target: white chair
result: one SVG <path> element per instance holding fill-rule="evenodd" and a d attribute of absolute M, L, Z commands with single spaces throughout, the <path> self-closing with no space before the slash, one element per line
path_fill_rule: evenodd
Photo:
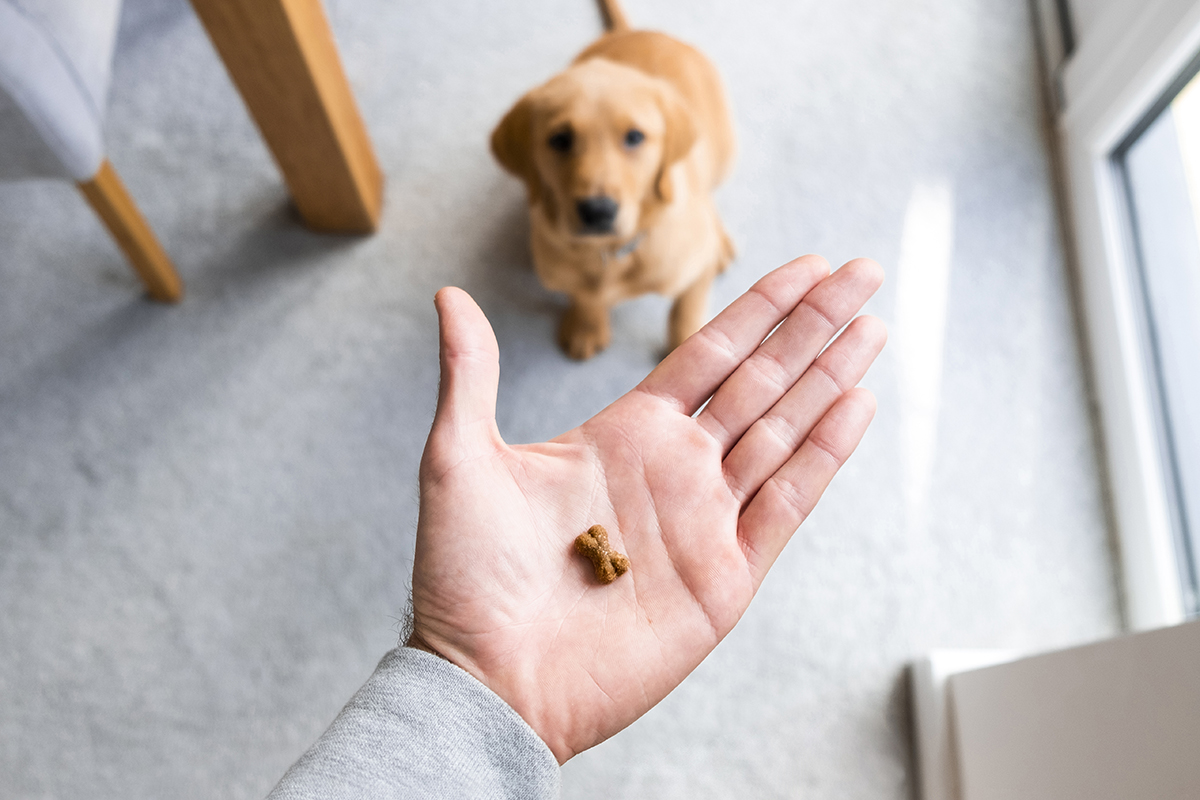
<path fill-rule="evenodd" d="M 74 181 L 130 261 L 152 299 L 173 303 L 182 297 L 182 285 L 170 261 L 104 154 L 103 123 L 121 0 L 0 0 L 0 179 L 63 178 Z"/>

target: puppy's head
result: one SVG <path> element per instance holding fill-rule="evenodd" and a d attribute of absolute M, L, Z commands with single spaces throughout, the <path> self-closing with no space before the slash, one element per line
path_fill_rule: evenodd
<path fill-rule="evenodd" d="M 504 117 L 491 136 L 492 151 L 501 165 L 526 183 L 531 205 L 541 204 L 552 224 L 565 235 L 584 237 L 631 237 L 661 205 L 671 202 L 673 191 L 668 170 L 692 148 L 697 136 L 695 124 L 677 92 L 668 83 L 632 68 L 602 59 L 590 59 L 574 66 L 524 96 Z"/>

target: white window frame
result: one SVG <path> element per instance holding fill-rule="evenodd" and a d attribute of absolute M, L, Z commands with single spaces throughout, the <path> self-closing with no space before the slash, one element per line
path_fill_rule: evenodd
<path fill-rule="evenodd" d="M 1179 564 L 1151 369 L 1143 333 L 1143 304 L 1128 233 L 1124 188 L 1111 156 L 1116 148 L 1163 95 L 1200 50 L 1200 0 L 1114 0 L 1057 71 L 1058 118 L 1057 130 L 1075 242 L 1081 298 L 1099 405 L 1119 546 L 1127 622 L 1136 630 L 1180 623 L 1185 617 Z"/>

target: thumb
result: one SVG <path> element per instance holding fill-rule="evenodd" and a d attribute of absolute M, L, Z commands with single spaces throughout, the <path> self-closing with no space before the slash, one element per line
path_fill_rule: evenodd
<path fill-rule="evenodd" d="M 499 353 L 497 341 L 491 326 L 481 309 L 467 293 L 455 287 L 445 287 L 434 296 L 439 319 L 441 375 L 437 408 L 433 428 L 433 437 L 448 439 L 447 445 L 458 445 L 460 456 L 468 456 L 499 442 L 495 421 L 495 413 L 499 376 Z"/>

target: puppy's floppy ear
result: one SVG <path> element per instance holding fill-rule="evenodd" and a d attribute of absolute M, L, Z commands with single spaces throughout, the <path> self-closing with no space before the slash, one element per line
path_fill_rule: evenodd
<path fill-rule="evenodd" d="M 686 156 L 696 141 L 698 134 L 696 124 L 688 108 L 674 88 L 666 84 L 659 93 L 659 101 L 665 124 L 664 131 L 662 160 L 656 182 L 656 194 L 665 203 L 669 203 L 673 197 L 673 189 L 669 175 L 669 168 Z"/>
<path fill-rule="evenodd" d="M 524 181 L 528 190 L 530 203 L 536 203 L 540 195 L 540 183 L 534 161 L 532 134 L 533 102 L 528 94 L 511 108 L 492 132 L 490 143 L 493 154 L 503 168 Z"/>

